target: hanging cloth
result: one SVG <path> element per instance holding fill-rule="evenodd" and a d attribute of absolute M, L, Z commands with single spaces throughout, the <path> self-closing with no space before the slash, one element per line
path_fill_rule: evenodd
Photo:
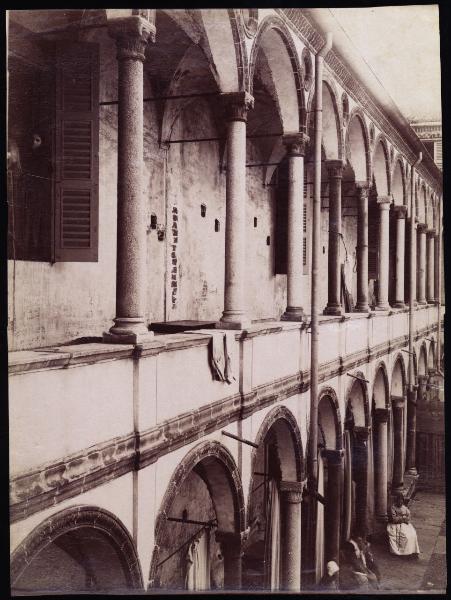
<path fill-rule="evenodd" d="M 202 591 L 210 589 L 210 565 L 209 530 L 203 530 L 199 537 L 189 544 L 186 559 L 186 567 L 185 586 L 187 590 L 194 591 Z"/>
<path fill-rule="evenodd" d="M 345 430 L 344 435 L 344 491 L 343 500 L 344 498 L 343 507 L 343 537 L 346 541 L 350 538 L 351 534 L 352 508 L 353 500 L 352 495 L 352 467 L 351 444 L 350 434 L 349 430 Z"/>
<path fill-rule="evenodd" d="M 324 506 L 321 502 L 317 501 L 316 535 L 316 547 L 315 551 L 316 555 L 316 583 L 320 582 L 324 574 L 324 560 L 325 556 L 324 551 L 324 538 L 325 534 L 324 527 Z M 324 460 L 320 452 L 318 452 L 318 493 L 324 497 Z"/>

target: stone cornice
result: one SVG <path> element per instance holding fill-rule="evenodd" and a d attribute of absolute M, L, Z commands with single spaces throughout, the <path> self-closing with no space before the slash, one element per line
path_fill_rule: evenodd
<path fill-rule="evenodd" d="M 417 151 L 412 150 L 398 130 L 386 116 L 363 86 L 359 83 L 332 48 L 326 56 L 325 61 L 341 85 L 346 91 L 365 111 L 377 125 L 380 130 L 401 150 L 411 165 L 417 160 Z M 313 26 L 300 9 L 289 9 L 277 8 L 276 11 L 287 24 L 293 28 L 301 39 L 315 55 L 322 48 L 325 42 L 324 38 Z M 442 187 L 441 179 L 437 182 L 437 177 L 422 162 L 416 169 L 423 176 L 434 189 Z"/>
<path fill-rule="evenodd" d="M 16 522 L 44 509 L 76 496 L 136 469 L 141 469 L 157 461 L 160 457 L 186 445 L 237 420 L 246 418 L 254 413 L 294 395 L 307 391 L 310 386 L 310 373 L 308 370 L 257 387 L 247 394 L 236 394 L 162 422 L 147 430 L 128 434 L 101 443 L 51 463 L 17 475 L 10 482 L 10 521 Z M 375 358 L 376 354 L 363 350 L 320 366 L 320 381 L 326 381 Z M 407 345 L 406 335 L 381 345 L 376 356 L 384 355 Z M 421 329 L 418 336 L 425 336 L 435 331 L 435 325 Z"/>

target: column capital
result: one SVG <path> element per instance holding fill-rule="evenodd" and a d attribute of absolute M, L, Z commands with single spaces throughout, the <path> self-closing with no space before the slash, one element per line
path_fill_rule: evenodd
<path fill-rule="evenodd" d="M 387 195 L 383 195 L 385 196 L 378 196 L 377 198 L 377 202 L 380 206 L 381 209 L 389 209 L 391 202 L 391 197 Z"/>
<path fill-rule="evenodd" d="M 330 178 L 341 179 L 343 175 L 344 166 L 342 160 L 326 160 L 326 167 L 329 177 Z"/>
<path fill-rule="evenodd" d="M 247 121 L 247 112 L 254 107 L 254 98 L 249 93 L 244 91 L 244 92 L 221 93 L 221 97 L 226 113 L 226 117 L 228 121 Z"/>
<path fill-rule="evenodd" d="M 356 181 L 355 184 L 356 192 L 358 199 L 364 200 L 363 199 L 368 199 L 369 189 L 369 183 L 365 181 Z"/>
<path fill-rule="evenodd" d="M 403 205 L 395 205 L 393 208 L 395 214 L 397 219 L 402 219 L 406 218 L 407 212 L 407 206 Z"/>
<path fill-rule="evenodd" d="M 306 151 L 308 143 L 310 140 L 309 136 L 302 132 L 285 133 L 282 137 L 283 144 L 287 147 L 287 152 L 289 156 L 305 156 Z"/>
<path fill-rule="evenodd" d="M 368 440 L 369 433 L 370 429 L 368 426 L 354 426 L 353 431 L 355 436 L 358 441 L 364 442 Z"/>
<path fill-rule="evenodd" d="M 417 376 L 418 383 L 419 385 L 426 384 L 428 379 L 428 375 L 426 374 L 421 374 Z"/>
<path fill-rule="evenodd" d="M 145 61 L 145 50 L 149 41 L 154 42 L 156 31 L 155 25 L 148 20 L 138 15 L 133 15 L 128 17 L 118 18 L 113 18 L 108 21 L 108 32 L 110 36 L 116 39 L 117 53 L 117 59 L 120 60 L 128 59 Z"/>
<path fill-rule="evenodd" d="M 305 482 L 287 481 L 281 481 L 279 486 L 281 494 L 283 494 L 285 501 L 291 504 L 295 504 L 300 503 L 302 499 L 302 495 L 305 484 Z"/>
<path fill-rule="evenodd" d="M 417 228 L 418 233 L 426 233 L 427 229 L 427 225 L 424 223 L 418 223 Z"/>
<path fill-rule="evenodd" d="M 373 413 L 374 419 L 376 423 L 387 423 L 389 418 L 389 409 L 387 408 L 376 408 Z"/>
<path fill-rule="evenodd" d="M 344 454 L 344 450 L 342 449 L 335 450 L 331 449 L 324 449 L 322 452 L 323 457 L 327 459 L 328 463 L 328 464 L 333 465 L 331 464 L 337 465 L 341 464 L 343 459 Z"/>
<path fill-rule="evenodd" d="M 398 409 L 402 409 L 405 403 L 405 399 L 404 396 L 401 396 L 391 395 L 391 399 L 392 407 Z"/>
<path fill-rule="evenodd" d="M 223 553 L 227 552 L 232 554 L 241 555 L 241 549 L 243 544 L 247 538 L 248 534 L 248 530 L 241 532 L 228 532 L 217 530 L 215 533 L 215 539 L 223 548 Z"/>
<path fill-rule="evenodd" d="M 435 238 L 437 236 L 436 231 L 432 228 L 428 228 L 426 231 L 426 235 L 431 238 Z"/>

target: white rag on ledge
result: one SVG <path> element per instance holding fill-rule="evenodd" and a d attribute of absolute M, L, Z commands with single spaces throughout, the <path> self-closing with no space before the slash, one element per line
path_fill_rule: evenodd
<path fill-rule="evenodd" d="M 213 331 L 209 328 L 204 330 L 194 330 L 185 333 L 200 334 L 198 333 L 206 334 L 210 336 L 209 352 L 210 366 L 212 370 L 214 379 L 220 381 L 224 381 L 230 384 L 236 380 L 232 372 L 231 360 L 228 349 L 232 347 L 235 339 L 235 331 Z"/>

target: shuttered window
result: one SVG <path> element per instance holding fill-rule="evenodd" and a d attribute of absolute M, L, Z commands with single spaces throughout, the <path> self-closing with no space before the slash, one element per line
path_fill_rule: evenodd
<path fill-rule="evenodd" d="M 55 167 L 55 261 L 98 261 L 98 148 L 99 142 L 98 121 L 99 91 L 98 93 L 99 71 L 98 45 L 86 43 L 63 43 L 56 46 L 56 90 Z"/>

